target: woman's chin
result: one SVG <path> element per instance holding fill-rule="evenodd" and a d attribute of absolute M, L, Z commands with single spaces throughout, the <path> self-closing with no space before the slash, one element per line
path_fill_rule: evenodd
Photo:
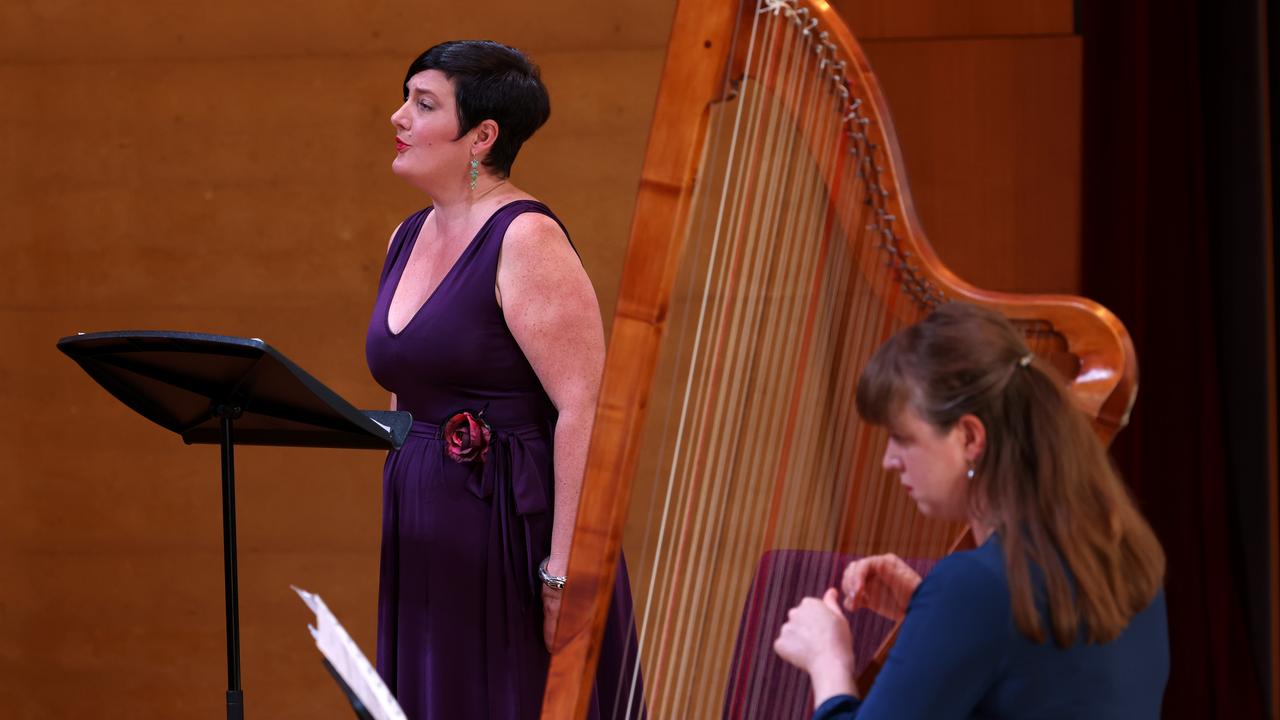
<path fill-rule="evenodd" d="M 413 187 L 423 191 L 429 195 L 431 194 L 427 189 L 431 184 L 418 173 L 407 163 L 402 160 L 401 157 L 397 157 L 391 164 L 391 169 L 393 174 Z"/>
<path fill-rule="evenodd" d="M 953 512 L 946 508 L 940 506 L 935 502 L 931 502 L 927 500 L 918 497 L 913 498 L 921 515 L 931 520 L 950 521 L 957 521 L 963 519 L 963 515 Z"/>

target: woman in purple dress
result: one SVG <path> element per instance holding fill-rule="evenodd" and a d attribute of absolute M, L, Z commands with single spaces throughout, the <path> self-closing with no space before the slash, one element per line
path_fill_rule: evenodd
<path fill-rule="evenodd" d="M 392 405 L 414 416 L 412 435 L 385 463 L 377 668 L 412 720 L 534 718 L 539 713 L 604 359 L 604 339 L 596 295 L 564 228 L 548 208 L 509 182 L 510 169 L 520 147 L 549 117 L 549 100 L 536 68 L 519 51 L 493 42 L 445 42 L 426 51 L 409 66 L 404 83 L 404 104 L 391 116 L 397 148 L 392 170 L 432 199 L 432 205 L 406 218 L 391 237 L 367 338 L 367 360 L 375 379 L 392 393 Z M 626 576 L 620 573 L 597 682 L 595 717 L 631 717 L 640 713 L 616 687 L 631 680 L 622 658 L 635 655 Z"/>

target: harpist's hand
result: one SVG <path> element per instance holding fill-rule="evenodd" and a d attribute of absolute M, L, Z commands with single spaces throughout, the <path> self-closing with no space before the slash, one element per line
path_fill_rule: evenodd
<path fill-rule="evenodd" d="M 788 621 L 783 625 L 773 646 L 776 653 L 784 660 L 809 674 L 813 685 L 816 706 L 835 694 L 851 694 L 853 690 L 852 674 L 854 666 L 851 636 L 848 623 L 838 603 L 838 594 L 835 588 L 829 588 L 822 599 L 812 597 L 806 598 L 788 612 Z"/>
<path fill-rule="evenodd" d="M 555 634 L 557 626 L 563 590 L 556 590 L 544 585 L 541 587 L 544 616 L 544 642 L 549 652 L 555 653 L 559 648 L 554 646 Z"/>
<path fill-rule="evenodd" d="M 921 576 L 896 555 L 886 554 L 863 558 L 853 562 L 846 568 L 842 581 L 842 589 L 844 593 L 844 607 L 850 611 L 865 607 L 881 615 L 900 622 L 905 615 L 910 598 L 921 581 Z"/>

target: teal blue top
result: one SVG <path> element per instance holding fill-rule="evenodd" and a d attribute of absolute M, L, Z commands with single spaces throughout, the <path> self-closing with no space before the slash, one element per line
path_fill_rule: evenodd
<path fill-rule="evenodd" d="M 1049 641 L 1036 645 L 1019 632 L 1013 620 L 1009 588 L 1000 542 L 994 534 L 982 547 L 944 557 L 925 578 L 912 597 L 898 639 L 870 693 L 863 702 L 847 694 L 830 698 L 815 711 L 814 720 L 837 720 L 983 718 L 1077 718 L 1130 720 L 1159 717 L 1170 664 L 1165 599 L 1162 591 L 1112 642 L 1099 645 L 1078 641 L 1064 650 Z"/>

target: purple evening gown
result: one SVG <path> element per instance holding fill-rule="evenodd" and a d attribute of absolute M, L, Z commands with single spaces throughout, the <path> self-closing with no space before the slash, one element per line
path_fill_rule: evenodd
<path fill-rule="evenodd" d="M 377 669 L 411 720 L 524 720 L 538 717 L 549 660 L 542 638 L 542 615 L 537 567 L 550 550 L 554 485 L 552 455 L 556 410 L 508 328 L 494 294 L 498 256 L 507 227 L 520 213 L 533 212 L 555 217 L 543 204 L 518 200 L 499 209 L 480 230 L 433 293 L 398 335 L 392 334 L 386 320 L 391 300 L 430 207 L 414 214 L 401 225 L 388 251 L 367 336 L 366 359 L 376 381 L 397 395 L 399 409 L 409 411 L 416 421 L 404 447 L 389 454 L 385 466 L 377 653 Z M 598 670 L 592 718 L 632 718 L 645 714 L 638 691 L 628 702 L 637 651 L 625 567 L 619 572 Z M 482 411 L 492 430 L 491 446 L 484 463 L 459 464 L 445 456 L 439 425 L 461 410 Z"/>

